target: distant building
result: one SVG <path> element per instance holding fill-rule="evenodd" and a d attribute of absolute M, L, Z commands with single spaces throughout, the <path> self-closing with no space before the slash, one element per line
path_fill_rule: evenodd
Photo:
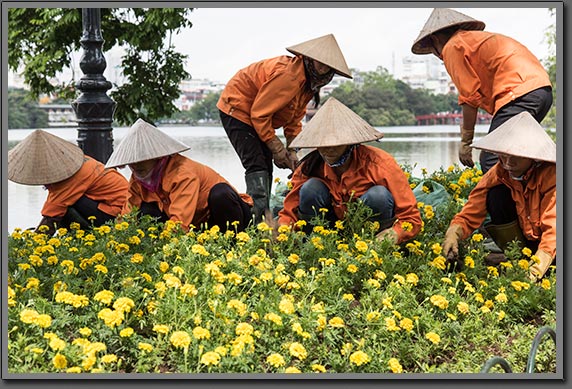
<path fill-rule="evenodd" d="M 407 56 L 402 59 L 403 65 L 403 70 L 401 79 L 413 89 L 424 88 L 435 94 L 440 94 L 457 93 L 457 90 L 446 70 L 441 60 L 433 55 L 423 55 L 421 56 Z"/>
<path fill-rule="evenodd" d="M 77 126 L 77 118 L 75 112 L 70 104 L 39 104 L 38 107 L 48 113 L 48 125 L 51 127 Z"/>
<path fill-rule="evenodd" d="M 188 110 L 197 102 L 205 98 L 208 94 L 218 92 L 224 89 L 225 84 L 214 82 L 207 79 L 190 79 L 188 80 L 183 80 L 179 86 L 181 93 L 179 97 L 174 103 L 177 108 L 182 111 Z"/>

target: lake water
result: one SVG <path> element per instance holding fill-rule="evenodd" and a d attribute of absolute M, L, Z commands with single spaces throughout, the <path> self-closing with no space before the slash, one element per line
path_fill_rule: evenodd
<path fill-rule="evenodd" d="M 422 167 L 431 172 L 458 162 L 459 125 L 435 125 L 430 126 L 380 127 L 376 128 L 385 135 L 381 140 L 372 144 L 392 154 L 398 163 L 412 165 L 414 176 L 420 176 Z M 244 170 L 222 127 L 159 127 L 167 134 L 191 147 L 183 155 L 209 166 L 224 176 L 239 192 L 245 192 Z M 35 227 L 41 219 L 40 211 L 47 196 L 47 191 L 41 186 L 27 186 L 8 181 L 8 213 L 7 228 L 10 233 L 15 227 L 24 228 Z M 77 130 L 73 128 L 50 128 L 46 131 L 75 143 L 77 139 Z M 16 144 L 30 134 L 33 130 L 8 130 L 8 150 Z M 113 133 L 115 146 L 119 143 L 129 128 L 114 128 Z M 273 175 L 285 182 L 290 171 L 285 169 L 279 169 L 275 167 Z M 476 138 L 486 134 L 489 125 L 478 125 L 476 129 Z M 119 169 L 126 177 L 130 177 L 130 169 Z M 477 158 L 478 152 L 474 151 L 473 157 Z M 282 137 L 281 132 L 277 133 Z"/>

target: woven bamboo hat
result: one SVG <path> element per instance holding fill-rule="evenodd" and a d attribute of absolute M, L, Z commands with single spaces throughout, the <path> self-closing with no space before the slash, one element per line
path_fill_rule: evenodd
<path fill-rule="evenodd" d="M 61 138 L 42 130 L 35 130 L 8 152 L 8 177 L 11 181 L 27 185 L 45 185 L 54 183 L 65 180 L 73 175 L 83 166 L 84 154 L 82 149 L 76 145 Z"/>
<path fill-rule="evenodd" d="M 484 150 L 491 152 L 504 154 L 551 162 L 556 162 L 556 144 L 543 128 L 533 117 L 530 113 L 525 111 L 513 116 L 498 127 L 493 131 L 480 139 L 472 143 L 471 147 Z"/>
<path fill-rule="evenodd" d="M 125 137 L 113 152 L 106 164 L 106 167 L 117 167 L 162 157 L 182 152 L 191 148 L 172 138 L 154 126 L 139 118 L 131 127 Z"/>
<path fill-rule="evenodd" d="M 445 8 L 435 8 L 430 15 L 419 35 L 414 42 L 411 50 L 415 54 L 431 54 L 431 43 L 429 40 L 429 36 L 434 33 L 453 26 L 457 26 L 461 29 L 466 30 L 483 30 L 485 27 L 485 23 L 453 10 Z"/>
<path fill-rule="evenodd" d="M 327 147 L 356 144 L 372 141 L 382 138 L 383 134 L 379 132 L 359 116 L 343 104 L 333 97 L 329 97 L 328 99 L 307 124 L 300 133 L 292 142 L 290 147 L 307 148 Z"/>
<path fill-rule="evenodd" d="M 324 36 L 306 41 L 286 48 L 290 53 L 306 56 L 327 65 L 337 73 L 348 78 L 352 79 L 351 71 L 348 67 L 341 51 L 333 34 L 329 34 Z"/>

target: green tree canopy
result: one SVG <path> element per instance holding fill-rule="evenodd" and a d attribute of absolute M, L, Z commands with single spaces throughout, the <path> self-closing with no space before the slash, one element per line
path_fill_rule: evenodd
<path fill-rule="evenodd" d="M 178 111 L 173 102 L 180 94 L 179 83 L 190 76 L 184 69 L 185 56 L 175 50 L 171 42 L 172 35 L 181 29 L 193 26 L 188 17 L 193 8 L 101 8 L 101 29 L 104 41 L 103 52 L 120 45 L 125 51 L 122 60 L 122 69 L 126 82 L 116 86 L 109 94 L 116 103 L 115 120 L 122 125 L 129 125 L 139 117 L 152 122 L 161 117 L 169 116 Z M 37 98 L 41 93 L 54 94 L 71 102 L 79 96 L 74 84 L 83 76 L 74 74 L 74 79 L 57 83 L 52 81 L 58 73 L 72 65 L 72 53 L 81 50 L 82 22 L 81 9 L 67 8 L 8 8 L 8 66 L 14 72 L 23 67 L 23 75 L 32 97 Z"/>
<path fill-rule="evenodd" d="M 31 129 L 45 127 L 48 125 L 48 113 L 40 108 L 38 107 L 38 103 L 30 98 L 26 90 L 17 88 L 8 88 L 8 129 Z"/>

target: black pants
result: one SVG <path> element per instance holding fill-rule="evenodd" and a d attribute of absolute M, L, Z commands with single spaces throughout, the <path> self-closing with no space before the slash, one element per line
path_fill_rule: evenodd
<path fill-rule="evenodd" d="M 487 209 L 491 219 L 491 224 L 498 225 L 506 224 L 518 220 L 515 200 L 512 197 L 510 189 L 506 185 L 502 184 L 490 189 L 487 195 L 486 203 Z M 534 250 L 538 247 L 539 241 L 531 241 L 527 240 L 524 245 Z"/>
<path fill-rule="evenodd" d="M 208 201 L 208 205 L 210 216 L 208 222 L 209 227 L 217 225 L 223 232 L 229 230 L 243 231 L 248 225 L 251 220 L 252 213 L 250 207 L 231 186 L 225 183 L 219 183 L 212 187 L 209 193 Z M 140 207 L 140 214 L 145 215 L 149 215 L 156 218 L 161 222 L 165 222 L 170 219 L 169 215 L 160 210 L 156 202 L 143 202 Z M 238 221 L 238 225 L 232 225 L 234 221 Z"/>
<path fill-rule="evenodd" d="M 528 112 L 535 118 L 538 123 L 542 121 L 550 109 L 553 100 L 551 87 L 544 87 L 532 91 L 518 98 L 512 102 L 507 104 L 499 109 L 494 116 L 491 122 L 488 133 L 492 132 L 503 123 L 512 117 L 524 111 Z M 498 157 L 493 153 L 482 150 L 479 157 L 481 166 L 481 170 L 485 173 L 497 163 Z"/>
<path fill-rule="evenodd" d="M 273 160 L 271 152 L 264 142 L 262 142 L 253 128 L 247 124 L 230 116 L 219 110 L 222 125 L 233 147 L 238 155 L 245 170 L 245 174 L 262 171 L 268 171 L 271 178 L 273 169 Z"/>
<path fill-rule="evenodd" d="M 59 224 L 63 227 L 69 228 L 70 224 L 73 222 L 79 223 L 84 230 L 92 225 L 97 227 L 102 225 L 106 222 L 115 218 L 115 216 L 107 214 L 98 208 L 99 202 L 91 199 L 84 195 L 70 207 L 68 208 L 68 210 Z M 96 218 L 93 220 L 88 219 L 92 216 Z M 69 208 L 73 208 L 73 210 L 70 210 Z"/>

